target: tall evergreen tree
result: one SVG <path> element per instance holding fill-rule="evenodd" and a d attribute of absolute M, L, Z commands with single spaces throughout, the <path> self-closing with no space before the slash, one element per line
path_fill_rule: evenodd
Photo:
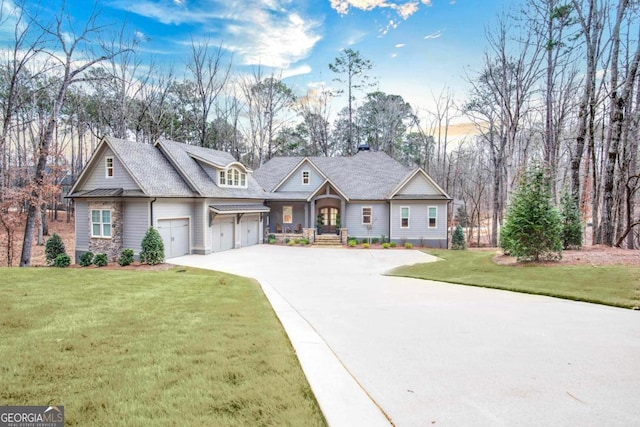
<path fill-rule="evenodd" d="M 569 191 L 565 191 L 562 195 L 561 202 L 562 234 L 563 249 L 576 249 L 582 247 L 582 226 L 579 209 L 575 200 Z"/>
<path fill-rule="evenodd" d="M 546 171 L 537 165 L 524 173 L 516 190 L 511 204 L 508 209 L 501 235 L 500 244 L 504 251 L 516 257 L 520 261 L 532 261 L 559 260 L 562 255 L 562 228 L 560 212 L 553 206 L 550 181 Z"/>

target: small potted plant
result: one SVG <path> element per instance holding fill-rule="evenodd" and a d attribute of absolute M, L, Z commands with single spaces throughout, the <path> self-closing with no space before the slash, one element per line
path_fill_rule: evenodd
<path fill-rule="evenodd" d="M 319 236 L 322 232 L 322 228 L 324 224 L 324 215 L 321 213 L 320 212 L 317 216 L 317 224 L 316 222 L 317 232 Z"/>
<path fill-rule="evenodd" d="M 341 223 L 341 218 L 340 214 L 337 214 L 336 217 L 336 234 L 339 235 L 340 235 Z"/>

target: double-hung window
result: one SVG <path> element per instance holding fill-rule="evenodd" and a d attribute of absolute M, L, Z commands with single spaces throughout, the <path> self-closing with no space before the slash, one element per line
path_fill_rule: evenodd
<path fill-rule="evenodd" d="M 401 218 L 401 228 L 409 228 L 410 214 L 410 208 L 408 207 L 402 207 L 400 208 Z"/>
<path fill-rule="evenodd" d="M 227 185 L 226 182 L 226 171 L 222 170 L 220 171 L 219 172 L 219 185 L 223 186 Z"/>
<path fill-rule="evenodd" d="M 437 226 L 437 207 L 428 207 L 428 227 L 431 228 L 436 228 Z"/>
<path fill-rule="evenodd" d="M 362 210 L 362 224 L 365 225 L 371 225 L 372 223 L 372 208 L 370 207 L 363 207 Z"/>
<path fill-rule="evenodd" d="M 111 210 L 98 210 L 91 210 L 91 236 L 93 237 L 112 238 L 112 233 Z"/>
<path fill-rule="evenodd" d="M 105 176 L 108 178 L 113 178 L 114 176 L 114 161 L 113 157 L 106 157 L 105 160 Z"/>
<path fill-rule="evenodd" d="M 310 172 L 305 170 L 306 171 L 302 171 L 302 183 L 303 185 L 307 185 L 310 184 Z"/>

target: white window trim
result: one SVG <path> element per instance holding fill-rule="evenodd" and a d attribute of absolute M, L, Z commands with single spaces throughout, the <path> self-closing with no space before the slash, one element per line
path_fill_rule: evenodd
<path fill-rule="evenodd" d="M 113 213 L 111 209 L 90 209 L 90 230 L 92 238 L 96 238 L 111 239 L 113 236 Z M 104 211 L 110 211 L 110 221 L 109 226 L 110 224 L 111 235 L 107 236 L 103 235 L 104 227 L 103 227 L 106 223 L 102 222 L 103 214 Z M 96 211 L 100 213 L 100 222 L 93 222 L 93 212 Z M 100 224 L 100 235 L 93 234 L 93 228 L 94 224 Z"/>
<path fill-rule="evenodd" d="M 373 221 L 373 210 L 371 206 L 363 206 L 361 209 L 361 224 L 364 225 L 372 225 Z M 369 218 L 369 222 L 364 222 L 364 218 L 365 214 L 364 213 L 364 209 L 369 209 L 370 211 Z"/>
<path fill-rule="evenodd" d="M 240 170 L 232 167 L 232 168 L 220 170 L 218 172 L 218 186 L 226 188 L 248 188 L 248 178 L 247 173 Z M 225 183 L 223 184 L 221 180 L 221 173 L 224 173 L 225 177 Z M 238 174 L 237 185 L 236 183 L 235 176 L 236 172 Z"/>
<path fill-rule="evenodd" d="M 293 206 L 291 205 L 284 205 L 283 208 L 283 224 L 293 224 Z M 285 211 L 286 209 L 290 209 L 291 212 L 290 217 L 290 221 L 286 221 L 285 218 Z"/>
<path fill-rule="evenodd" d="M 410 206 L 400 206 L 400 228 L 405 229 L 409 229 L 410 227 Z M 403 226 L 402 223 L 404 218 L 403 217 L 402 213 L 405 208 L 407 209 L 407 213 L 408 213 L 406 220 L 407 218 L 407 226 Z"/>
<path fill-rule="evenodd" d="M 302 185 L 310 185 L 311 178 L 309 170 L 303 170 L 301 174 L 302 181 Z M 305 180 L 305 173 L 306 175 L 306 183 Z"/>
<path fill-rule="evenodd" d="M 428 228 L 433 229 L 437 228 L 438 220 L 438 210 L 437 206 L 428 206 L 427 209 L 427 224 Z M 435 226 L 431 226 L 430 224 L 430 220 L 431 218 L 429 214 L 431 208 L 435 209 Z"/>
<path fill-rule="evenodd" d="M 115 174 L 114 161 L 114 157 L 110 156 L 106 157 L 105 158 L 105 177 L 108 179 L 113 179 L 113 178 Z M 108 165 L 110 160 L 111 164 L 110 168 Z M 111 175 L 109 175 L 109 170 L 111 170 Z"/>

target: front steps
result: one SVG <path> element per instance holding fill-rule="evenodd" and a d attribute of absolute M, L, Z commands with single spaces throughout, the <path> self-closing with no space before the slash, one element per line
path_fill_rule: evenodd
<path fill-rule="evenodd" d="M 332 234 L 319 234 L 321 235 L 316 234 L 315 239 L 314 245 L 323 246 L 341 246 L 341 241 L 340 236 L 334 233 Z"/>

